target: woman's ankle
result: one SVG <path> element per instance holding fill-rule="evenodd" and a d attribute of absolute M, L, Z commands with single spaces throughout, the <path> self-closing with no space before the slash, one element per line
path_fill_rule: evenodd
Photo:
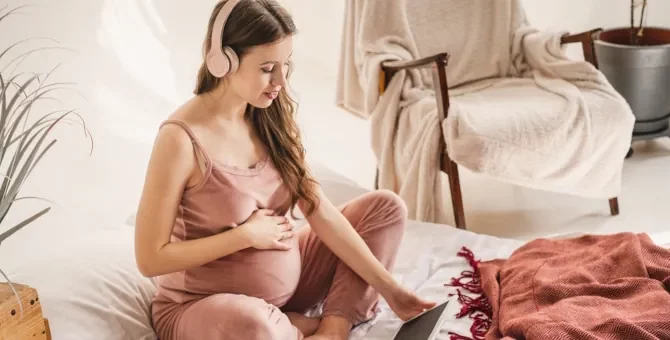
<path fill-rule="evenodd" d="M 343 339 L 347 339 L 352 327 L 352 323 L 346 318 L 338 315 L 325 315 L 321 320 L 318 328 L 316 332 L 318 334 L 330 335 L 334 335 Z"/>
<path fill-rule="evenodd" d="M 291 312 L 287 312 L 286 314 L 289 319 L 294 326 L 299 329 L 304 336 L 307 337 L 315 334 L 321 322 L 320 318 L 308 317 L 302 314 Z"/>

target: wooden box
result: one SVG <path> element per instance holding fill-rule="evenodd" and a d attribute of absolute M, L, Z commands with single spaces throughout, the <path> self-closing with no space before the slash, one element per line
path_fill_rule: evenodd
<path fill-rule="evenodd" d="M 23 318 L 21 318 L 21 311 L 15 295 L 8 283 L 0 283 L 0 340 L 51 340 L 51 336 L 47 320 L 43 318 L 42 310 L 37 291 L 29 286 L 13 283 L 14 288 L 20 297 L 23 307 Z"/>

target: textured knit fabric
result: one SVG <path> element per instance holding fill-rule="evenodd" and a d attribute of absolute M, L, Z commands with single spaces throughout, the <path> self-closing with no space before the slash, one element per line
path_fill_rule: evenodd
<path fill-rule="evenodd" d="M 216 260 L 202 266 L 157 277 L 158 292 L 152 306 L 152 316 L 155 330 L 162 340 L 193 339 L 211 340 L 232 339 L 302 339 L 303 335 L 291 325 L 284 311 L 305 312 L 323 301 L 323 315 L 340 315 L 356 325 L 373 317 L 378 299 L 378 294 L 338 259 L 316 236 L 308 224 L 299 229 L 297 237 L 284 241 L 292 247 L 289 251 L 247 249 Z M 240 169 L 212 162 L 189 127 L 184 122 L 171 120 L 165 122 L 180 125 L 191 137 L 197 154 L 205 163 L 204 179 L 198 184 L 185 190 L 173 231 L 172 242 L 194 239 L 224 232 L 241 224 L 257 209 L 273 209 L 280 215 L 286 215 L 290 206 L 288 193 L 272 161 L 267 158 L 251 169 Z M 406 222 L 406 207 L 399 197 L 389 191 L 375 191 L 351 201 L 342 208 L 342 212 L 384 266 L 391 271 Z"/>
<path fill-rule="evenodd" d="M 655 245 L 646 234 L 621 233 L 613 235 L 587 236 L 564 240 L 535 239 L 519 249 L 508 259 L 483 262 L 479 266 L 482 288 L 492 307 L 492 325 L 486 336 L 486 340 L 539 339 L 621 339 L 650 340 L 670 339 L 670 251 Z"/>
<path fill-rule="evenodd" d="M 371 146 L 378 162 L 378 188 L 387 188 L 399 193 L 407 204 L 410 219 L 441 223 L 452 223 L 451 206 L 442 182 L 447 176 L 441 176 L 439 144 L 443 140 L 451 160 L 473 172 L 503 181 L 531 188 L 596 198 L 609 199 L 620 194 L 623 163 L 630 146 L 635 117 L 626 101 L 594 66 L 583 60 L 571 60 L 564 52 L 560 42 L 563 32 L 540 31 L 528 24 L 522 0 L 346 0 L 336 100 L 341 107 L 370 120 Z M 382 63 L 388 61 L 407 61 L 430 57 L 439 53 L 449 53 L 446 71 L 450 105 L 445 120 L 439 121 L 435 94 L 440 82 L 430 76 L 438 74 L 434 65 L 395 73 L 382 95 L 379 90 Z"/>

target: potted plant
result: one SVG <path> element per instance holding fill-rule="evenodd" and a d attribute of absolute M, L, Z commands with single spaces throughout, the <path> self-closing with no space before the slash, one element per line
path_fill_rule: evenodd
<path fill-rule="evenodd" d="M 50 206 L 36 212 L 19 223 L 8 228 L 4 227 L 5 218 L 15 202 L 24 199 L 44 199 L 36 197 L 19 197 L 21 187 L 44 156 L 57 143 L 50 136 L 56 126 L 62 123 L 74 123 L 83 127 L 86 137 L 90 136 L 82 117 L 73 110 L 58 110 L 50 112 L 35 112 L 38 103 L 55 99 L 54 95 L 60 90 L 68 87 L 72 83 L 50 82 L 50 77 L 56 68 L 45 74 L 18 71 L 20 64 L 30 55 L 50 47 L 39 48 L 26 51 L 18 50 L 29 40 L 21 40 L 0 51 L 0 245 L 15 233 L 49 212 Z M 0 270 L 1 274 L 7 282 L 0 285 L 8 285 L 18 301 L 20 311 L 23 315 L 23 307 L 16 289 L 5 273 Z M 25 6 L 20 6 L 5 12 L 6 7 L 0 9 L 0 26 L 4 20 Z M 10 28 L 5 35 L 11 36 L 12 29 Z M 74 120 L 68 118 L 74 115 L 80 119 Z M 10 55 L 16 55 L 13 59 Z"/>
<path fill-rule="evenodd" d="M 649 27 L 645 26 L 647 10 L 647 0 L 631 0 L 630 7 L 630 26 L 602 30 L 594 40 L 594 50 L 598 66 L 611 84 L 628 102 L 636 118 L 633 134 L 633 139 L 648 139 L 664 136 L 670 136 L 669 120 L 670 112 L 670 29 L 662 27 Z M 640 14 L 636 24 L 636 12 Z"/>

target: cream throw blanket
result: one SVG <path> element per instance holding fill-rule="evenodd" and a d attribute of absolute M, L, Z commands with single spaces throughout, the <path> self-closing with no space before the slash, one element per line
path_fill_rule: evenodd
<path fill-rule="evenodd" d="M 379 162 L 379 187 L 394 190 L 407 202 L 411 218 L 424 221 L 446 223 L 451 220 L 451 205 L 445 202 L 442 178 L 439 173 L 438 139 L 445 138 L 449 155 L 456 163 L 477 173 L 527 187 L 595 198 L 612 198 L 620 193 L 623 162 L 630 145 L 634 119 L 630 107 L 595 67 L 584 61 L 568 59 L 561 46 L 560 37 L 567 32 L 543 32 L 531 27 L 518 0 L 347 0 L 337 96 L 338 105 L 371 121 L 372 147 Z M 400 72 L 395 76 L 381 97 L 378 90 L 380 63 L 387 60 L 410 60 L 441 53 L 451 54 L 447 71 L 451 104 L 446 120 L 438 122 L 431 70 Z M 444 136 L 439 135 L 439 123 L 443 124 Z"/>

